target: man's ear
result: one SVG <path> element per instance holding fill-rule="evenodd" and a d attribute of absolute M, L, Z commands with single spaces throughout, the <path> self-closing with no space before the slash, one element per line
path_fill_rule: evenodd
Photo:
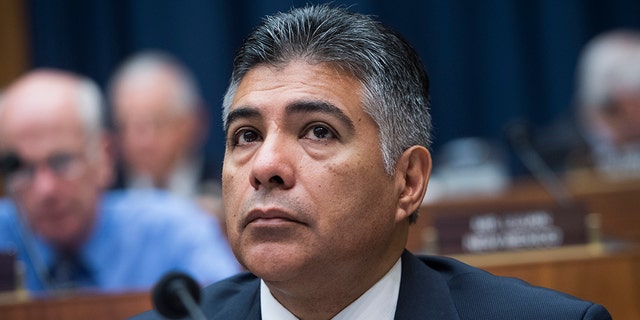
<path fill-rule="evenodd" d="M 406 219 L 415 211 L 419 209 L 426 191 L 432 167 L 432 161 L 430 152 L 425 148 L 421 146 L 413 146 L 403 152 L 396 164 L 396 182 L 400 188 L 396 220 L 399 221 Z"/>

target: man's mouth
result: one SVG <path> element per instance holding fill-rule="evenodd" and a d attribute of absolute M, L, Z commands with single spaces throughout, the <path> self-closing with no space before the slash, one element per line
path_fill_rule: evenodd
<path fill-rule="evenodd" d="M 270 227 L 275 227 L 284 226 L 293 223 L 303 223 L 293 216 L 294 215 L 289 214 L 283 210 L 275 209 L 255 209 L 250 211 L 245 220 L 244 226 L 253 225 L 251 226 Z"/>

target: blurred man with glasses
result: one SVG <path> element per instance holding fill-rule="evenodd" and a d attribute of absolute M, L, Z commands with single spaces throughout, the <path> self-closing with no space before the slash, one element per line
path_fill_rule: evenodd
<path fill-rule="evenodd" d="M 133 192 L 103 192 L 112 180 L 112 158 L 107 136 L 103 130 L 102 97 L 98 87 L 88 79 L 58 70 L 36 70 L 19 79 L 5 91 L 0 102 L 0 169 L 6 192 L 12 200 L 0 200 L 0 249 L 15 250 L 26 267 L 26 286 L 32 291 L 79 287 L 101 290 L 147 289 L 166 272 L 177 269 L 189 273 L 202 282 L 211 282 L 235 273 L 239 268 L 214 220 L 192 203 L 157 191 Z"/>

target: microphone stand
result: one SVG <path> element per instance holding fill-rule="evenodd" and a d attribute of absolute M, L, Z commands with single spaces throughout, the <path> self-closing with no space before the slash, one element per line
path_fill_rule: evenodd
<path fill-rule="evenodd" d="M 569 192 L 560 179 L 545 162 L 535 148 L 530 140 L 529 129 L 524 123 L 517 123 L 508 128 L 507 132 L 509 142 L 516 152 L 520 159 L 533 176 L 548 192 L 554 199 L 557 204 L 564 208 L 571 208 L 575 204 L 573 199 Z"/>
<path fill-rule="evenodd" d="M 205 316 L 193 298 L 191 293 L 190 293 L 184 280 L 182 279 L 177 279 L 177 281 L 173 281 L 170 285 L 170 288 L 179 299 L 187 310 L 190 316 L 194 320 L 206 320 Z"/>
<path fill-rule="evenodd" d="M 200 288 L 198 284 L 194 279 L 183 273 L 179 272 L 172 272 L 165 275 L 155 286 L 153 290 L 152 298 L 155 309 L 163 316 L 172 319 L 177 319 L 182 318 L 188 315 L 194 320 L 206 320 L 205 316 L 198 304 L 200 297 Z"/>

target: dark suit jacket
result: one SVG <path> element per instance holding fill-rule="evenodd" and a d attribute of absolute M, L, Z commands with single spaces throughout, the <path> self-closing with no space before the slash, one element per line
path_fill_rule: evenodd
<path fill-rule="evenodd" d="M 434 319 L 439 320 L 460 319 L 482 319 L 501 320 L 528 319 L 533 320 L 612 319 L 604 307 L 553 290 L 532 286 L 520 280 L 511 278 L 499 277 L 449 258 L 428 256 L 419 258 L 406 251 L 402 254 L 402 275 L 395 319 Z M 209 319 L 261 319 L 260 306 L 259 279 L 252 274 L 244 273 L 211 285 L 203 289 L 202 308 Z M 154 310 L 133 318 L 137 320 L 152 319 L 163 319 Z"/>

